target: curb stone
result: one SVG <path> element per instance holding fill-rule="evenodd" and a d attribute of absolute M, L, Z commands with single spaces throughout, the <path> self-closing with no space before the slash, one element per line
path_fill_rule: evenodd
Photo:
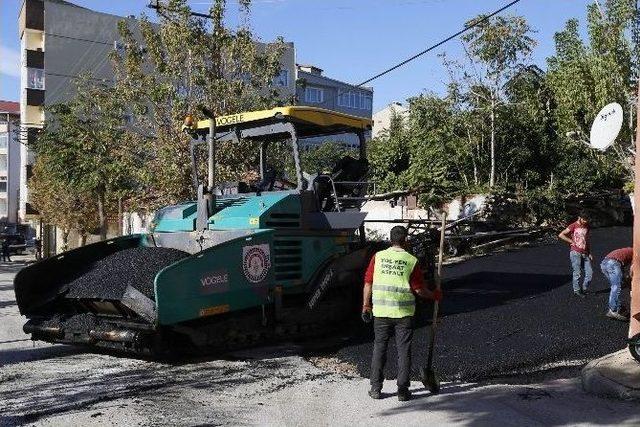
<path fill-rule="evenodd" d="M 626 400 L 640 400 L 640 363 L 634 360 L 626 348 L 619 351 L 589 362 L 582 370 L 581 375 L 583 388 L 587 393 L 604 397 L 611 397 Z"/>

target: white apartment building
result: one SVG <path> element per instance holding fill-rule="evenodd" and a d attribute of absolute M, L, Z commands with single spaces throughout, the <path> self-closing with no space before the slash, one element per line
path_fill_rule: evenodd
<path fill-rule="evenodd" d="M 409 109 L 400 102 L 393 102 L 383 109 L 378 111 L 373 114 L 372 118 L 373 122 L 372 137 L 375 138 L 380 135 L 381 132 L 389 128 L 393 115 L 396 114 L 406 118 L 409 113 Z"/>
<path fill-rule="evenodd" d="M 0 225 L 15 224 L 18 222 L 18 206 L 20 182 L 20 144 L 19 140 L 20 132 L 20 105 L 18 102 L 6 101 L 0 101 Z"/>

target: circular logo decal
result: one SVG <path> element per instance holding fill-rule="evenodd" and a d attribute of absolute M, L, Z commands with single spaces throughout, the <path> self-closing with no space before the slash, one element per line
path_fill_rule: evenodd
<path fill-rule="evenodd" d="M 243 272 L 248 281 L 254 283 L 259 283 L 265 279 L 271 266 L 270 261 L 269 244 L 264 244 L 262 245 L 248 246 L 243 248 Z"/>

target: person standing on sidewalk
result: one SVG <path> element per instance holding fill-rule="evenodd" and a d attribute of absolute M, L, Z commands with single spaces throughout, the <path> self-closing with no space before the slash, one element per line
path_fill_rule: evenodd
<path fill-rule="evenodd" d="M 440 290 L 429 291 L 425 286 L 423 275 L 416 258 L 405 250 L 407 235 L 406 227 L 396 226 L 391 229 L 390 238 L 392 246 L 388 249 L 378 252 L 371 260 L 365 275 L 364 284 L 362 318 L 367 324 L 373 317 L 375 338 L 372 358 L 369 396 L 374 399 L 380 399 L 384 378 L 384 369 L 388 344 L 391 336 L 395 333 L 395 338 L 398 360 L 397 384 L 398 388 L 398 400 L 405 401 L 410 399 L 411 345 L 413 333 L 413 318 L 415 311 L 415 295 L 425 299 L 434 299 L 440 301 L 442 294 Z"/>
<path fill-rule="evenodd" d="M 631 267 L 633 256 L 633 248 L 629 247 L 625 247 L 613 251 L 606 255 L 601 264 L 601 270 L 610 283 L 609 309 L 605 316 L 613 319 L 623 321 L 627 321 L 628 317 L 622 313 L 622 308 L 620 298 L 621 289 L 624 277 L 624 270 L 628 268 L 631 275 L 630 265 Z"/>
<path fill-rule="evenodd" d="M 591 254 L 590 239 L 590 230 L 588 217 L 585 212 L 581 212 L 578 219 L 561 232 L 558 237 L 570 245 L 570 259 L 573 272 L 572 279 L 573 290 L 575 295 L 583 298 L 587 292 L 593 275 L 592 262 L 593 258 Z M 584 268 L 584 276 L 581 287 L 580 281 Z"/>

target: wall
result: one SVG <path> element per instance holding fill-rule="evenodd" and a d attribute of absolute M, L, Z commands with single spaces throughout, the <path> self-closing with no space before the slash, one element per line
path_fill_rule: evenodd
<path fill-rule="evenodd" d="M 297 71 L 297 79 L 299 83 L 296 90 L 297 101 L 299 105 L 315 106 L 361 117 L 372 118 L 372 106 L 373 90 L 370 88 L 355 88 L 351 85 L 337 80 L 303 71 L 299 69 Z M 339 92 L 346 92 L 348 91 L 362 93 L 371 97 L 371 102 L 366 109 L 346 107 L 341 105 L 338 100 Z M 322 102 L 318 103 L 309 102 L 305 100 L 305 87 L 323 88 L 324 96 Z"/>
<path fill-rule="evenodd" d="M 399 103 L 394 103 L 389 105 L 383 109 L 372 115 L 373 123 L 372 137 L 375 138 L 383 131 L 389 128 L 392 117 L 394 113 L 399 114 L 405 117 L 408 115 L 408 109 Z"/>

